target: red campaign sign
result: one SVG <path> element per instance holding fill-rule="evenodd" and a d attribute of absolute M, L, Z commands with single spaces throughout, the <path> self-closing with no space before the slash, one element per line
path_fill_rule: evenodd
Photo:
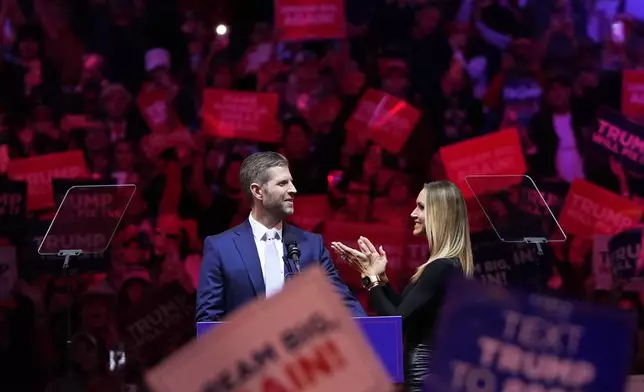
<path fill-rule="evenodd" d="M 640 205 L 585 180 L 577 180 L 572 183 L 564 202 L 564 205 L 559 217 L 559 222 L 564 232 L 587 238 L 592 238 L 596 235 L 614 235 L 638 224 L 644 212 L 644 206 Z"/>
<path fill-rule="evenodd" d="M 205 89 L 202 110 L 203 128 L 206 132 L 222 138 L 247 140 L 253 142 L 277 143 L 281 142 L 282 130 L 277 121 L 277 116 L 279 100 L 277 94 L 271 93 L 261 93 L 234 91 L 214 89 Z"/>
<path fill-rule="evenodd" d="M 471 198 L 473 194 L 466 182 L 466 176 L 477 175 L 516 175 L 505 181 L 500 177 L 490 181 L 484 189 L 480 189 L 480 180 L 477 184 L 476 194 L 486 194 L 508 189 L 516 182 L 521 180 L 527 169 L 518 132 L 514 129 L 507 129 L 470 139 L 466 141 L 443 147 L 439 151 L 448 179 L 456 184 L 463 193 L 464 197 Z"/>
<path fill-rule="evenodd" d="M 157 88 L 153 88 L 148 85 L 142 89 L 137 98 L 137 105 L 141 114 L 145 120 L 152 133 L 167 133 L 171 131 L 170 127 L 169 116 L 173 116 L 174 118 L 178 118 L 174 108 L 167 102 L 167 95 L 165 91 Z"/>
<path fill-rule="evenodd" d="M 420 118 L 421 112 L 405 101 L 378 90 L 370 89 L 365 92 L 351 116 L 345 124 L 346 130 L 350 132 L 370 132 L 371 139 L 385 149 L 393 153 L 397 153 L 401 150 Z"/>
<path fill-rule="evenodd" d="M 124 340 L 128 349 L 136 353 L 138 357 L 146 362 L 166 357 L 168 353 L 172 352 L 191 339 L 194 333 L 194 306 L 189 306 L 195 302 L 194 295 L 189 293 L 179 283 L 171 283 L 157 289 L 138 305 L 133 308 L 125 315 L 121 325 Z"/>
<path fill-rule="evenodd" d="M 318 40 L 325 39 L 340 39 L 345 37 L 346 33 L 346 27 L 345 4 L 344 0 L 275 0 L 275 24 L 276 30 L 280 32 L 280 41 Z"/>
<path fill-rule="evenodd" d="M 428 243 L 425 236 L 414 237 L 411 233 L 411 227 L 394 227 L 387 225 L 375 223 L 327 221 L 324 226 L 323 236 L 327 245 L 335 241 L 341 242 L 346 245 L 357 249 L 357 241 L 360 236 L 368 238 L 376 247 L 383 246 L 387 254 L 388 263 L 387 268 L 388 277 L 394 286 L 400 287 L 405 285 L 417 267 L 424 263 L 427 259 L 428 254 Z M 361 276 L 345 262 L 338 261 L 336 265 L 343 279 L 350 287 L 361 287 Z"/>
<path fill-rule="evenodd" d="M 331 212 L 331 207 L 328 201 L 328 197 L 325 193 L 324 195 L 316 195 L 296 196 L 294 203 L 294 207 L 295 211 L 293 215 L 288 218 L 289 222 L 305 230 L 311 231 L 315 231 L 316 227 L 322 223 L 327 218 Z"/>
<path fill-rule="evenodd" d="M 57 178 L 65 179 L 86 178 L 89 176 L 84 156 L 81 151 L 72 151 L 68 152 L 50 154 L 24 159 L 12 160 L 9 165 L 8 174 L 12 180 L 23 181 L 27 182 L 27 211 L 33 211 L 47 209 L 55 206 L 54 202 L 52 184 L 52 179 Z"/>
<path fill-rule="evenodd" d="M 640 70 L 626 70 L 622 72 L 622 86 L 621 109 L 622 114 L 626 116 L 631 116 L 635 117 L 640 116 L 644 113 L 644 71 Z"/>

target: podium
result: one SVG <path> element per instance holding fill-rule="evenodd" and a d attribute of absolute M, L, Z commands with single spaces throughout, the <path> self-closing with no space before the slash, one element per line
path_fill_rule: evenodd
<path fill-rule="evenodd" d="M 354 319 L 362 329 L 365 336 L 380 359 L 392 379 L 396 383 L 404 383 L 403 359 L 402 318 L 399 316 L 388 316 L 386 317 L 359 317 Z M 196 326 L 197 330 L 197 338 L 207 333 L 211 329 L 224 322 L 198 322 Z"/>

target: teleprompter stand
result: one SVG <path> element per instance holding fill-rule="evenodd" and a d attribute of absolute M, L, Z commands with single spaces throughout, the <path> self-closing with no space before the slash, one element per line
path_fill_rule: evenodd
<path fill-rule="evenodd" d="M 523 243 L 536 245 L 539 265 L 544 254 L 543 244 L 553 242 L 565 242 L 567 237 L 532 178 L 526 175 L 472 175 L 466 177 L 466 182 L 491 225 L 499 240 L 504 243 Z M 542 281 L 538 275 L 536 281 Z"/>
<path fill-rule="evenodd" d="M 466 177 L 466 182 L 486 216 L 497 236 L 502 242 L 535 244 L 539 255 L 544 255 L 542 245 L 549 242 L 566 242 L 566 235 L 531 177 L 524 175 L 472 175 Z"/>
<path fill-rule="evenodd" d="M 121 185 L 95 185 L 75 186 L 68 189 L 49 227 L 38 248 L 38 254 L 45 256 L 54 256 L 63 257 L 62 274 L 66 281 L 67 294 L 71 299 L 71 274 L 70 266 L 71 258 L 89 254 L 99 254 L 106 251 L 113 237 L 136 190 L 136 186 L 131 183 Z M 67 371 L 71 370 L 72 321 L 71 306 L 67 307 L 66 327 Z"/>

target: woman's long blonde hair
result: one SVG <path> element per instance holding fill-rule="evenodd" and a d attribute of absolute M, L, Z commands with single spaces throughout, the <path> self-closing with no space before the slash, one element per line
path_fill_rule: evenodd
<path fill-rule="evenodd" d="M 474 271 L 473 260 L 466 203 L 461 192 L 454 183 L 447 181 L 437 181 L 424 184 L 425 196 L 425 228 L 430 250 L 430 255 L 428 261 L 421 265 L 410 280 L 416 281 L 427 265 L 437 259 L 444 258 L 459 258 L 466 277 L 471 277 Z"/>

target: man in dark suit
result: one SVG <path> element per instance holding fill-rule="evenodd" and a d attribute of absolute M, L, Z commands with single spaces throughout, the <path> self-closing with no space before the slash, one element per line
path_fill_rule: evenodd
<path fill-rule="evenodd" d="M 347 287 L 341 280 L 320 235 L 305 231 L 282 221 L 294 212 L 293 200 L 296 192 L 286 158 L 275 152 L 259 152 L 251 155 L 244 160 L 240 169 L 240 183 L 251 204 L 251 214 L 243 223 L 221 234 L 207 237 L 205 241 L 197 294 L 197 321 L 219 321 L 256 297 L 269 297 L 281 291 L 285 281 L 296 273 L 297 267 L 289 257 L 284 238 L 297 243 L 301 252 L 299 260 L 302 269 L 316 264 L 321 266 L 355 317 L 366 316 L 365 312 Z"/>

